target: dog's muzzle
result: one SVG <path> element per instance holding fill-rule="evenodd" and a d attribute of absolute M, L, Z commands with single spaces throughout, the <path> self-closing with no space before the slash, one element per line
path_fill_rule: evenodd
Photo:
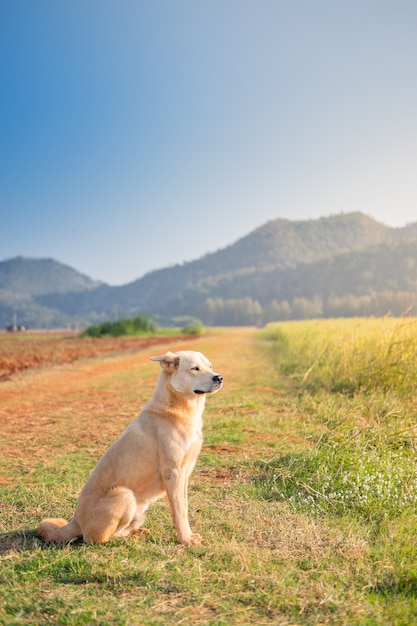
<path fill-rule="evenodd" d="M 223 377 L 220 375 L 215 374 L 212 379 L 212 385 L 210 389 L 204 390 L 198 389 L 194 390 L 194 393 L 197 394 L 212 393 L 219 390 L 222 386 L 223 382 Z"/>

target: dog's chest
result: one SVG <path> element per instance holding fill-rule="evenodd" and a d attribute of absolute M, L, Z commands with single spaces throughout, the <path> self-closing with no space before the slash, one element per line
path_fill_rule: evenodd
<path fill-rule="evenodd" d="M 193 452 L 197 456 L 201 448 L 203 439 L 202 430 L 202 420 L 200 419 L 184 434 L 184 452 L 186 456 Z"/>

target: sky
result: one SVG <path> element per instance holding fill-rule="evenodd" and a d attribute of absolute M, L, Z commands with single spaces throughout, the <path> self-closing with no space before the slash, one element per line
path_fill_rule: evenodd
<path fill-rule="evenodd" d="M 400 227 L 417 220 L 417 1 L 405 0 L 0 0 L 0 261 L 14 257 L 53 258 L 97 280 L 114 285 L 126 284 L 153 270 L 189 261 L 228 246 L 274 218 L 301 220 L 360 211 L 389 226 Z"/>

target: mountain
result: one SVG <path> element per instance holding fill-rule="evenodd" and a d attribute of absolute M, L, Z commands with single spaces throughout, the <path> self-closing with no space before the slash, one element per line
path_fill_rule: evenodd
<path fill-rule="evenodd" d="M 17 295 L 26 296 L 38 296 L 50 293 L 78 292 L 97 288 L 102 283 L 95 281 L 67 266 L 52 259 L 30 259 L 21 257 L 0 262 L 0 289 L 12 292 Z"/>
<path fill-rule="evenodd" d="M 69 287 L 77 280 L 59 282 L 60 288 L 50 288 L 51 282 L 31 288 L 40 290 L 31 297 L 32 305 L 84 323 L 142 313 L 158 316 L 167 323 L 180 316 L 198 316 L 206 323 L 221 324 L 263 322 L 276 316 L 280 318 L 332 314 L 348 314 L 376 310 L 406 308 L 404 301 L 414 305 L 413 294 L 417 294 L 417 223 L 401 228 L 388 227 L 360 213 L 352 213 L 305 221 L 273 220 L 227 247 L 188 263 L 154 271 L 131 283 L 118 287 L 94 283 L 78 274 L 78 288 Z M 0 265 L 0 291 L 2 286 Z"/>
<path fill-rule="evenodd" d="M 36 298 L 52 293 L 63 294 L 68 292 L 75 293 L 97 289 L 102 283 L 93 280 L 68 266 L 51 259 L 33 259 L 21 257 L 11 259 L 0 262 L 0 325 L 3 326 L 11 323 L 15 313 L 19 313 L 19 322 L 35 327 L 68 325 L 73 320 L 65 312 L 55 311 L 37 302 Z"/>

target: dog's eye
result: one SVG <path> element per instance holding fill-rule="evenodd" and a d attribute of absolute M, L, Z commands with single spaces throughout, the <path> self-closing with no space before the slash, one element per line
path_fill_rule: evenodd
<path fill-rule="evenodd" d="M 197 366 L 193 367 L 192 366 L 191 370 L 200 371 L 200 368 Z"/>

